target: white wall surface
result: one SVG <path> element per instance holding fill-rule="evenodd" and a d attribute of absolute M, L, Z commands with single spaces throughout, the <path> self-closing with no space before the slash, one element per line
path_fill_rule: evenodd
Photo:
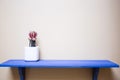
<path fill-rule="evenodd" d="M 32 30 L 36 30 L 38 34 L 37 38 L 40 48 L 40 58 L 43 59 L 59 59 L 63 60 L 64 59 L 68 60 L 99 59 L 106 59 L 111 60 L 119 64 L 120 64 L 120 57 L 119 59 L 120 53 L 120 1 L 118 0 L 0 0 L 0 62 L 2 62 L 9 59 L 23 59 L 24 57 L 24 47 L 29 45 L 28 44 L 28 32 Z M 91 80 L 91 70 L 89 69 L 27 69 L 27 75 L 26 80 Z M 119 67 L 118 69 L 101 69 L 98 80 L 120 80 L 120 76 L 119 75 L 120 71 Z M 4 68 L 0 68 L 0 80 L 19 80 L 19 78 L 18 74 L 16 74 L 17 69 Z"/>

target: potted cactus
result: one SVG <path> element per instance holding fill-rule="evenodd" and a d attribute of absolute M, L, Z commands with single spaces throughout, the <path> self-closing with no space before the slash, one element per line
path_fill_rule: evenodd
<path fill-rule="evenodd" d="M 37 35 L 37 32 L 33 31 L 31 31 L 31 33 L 30 31 L 28 35 L 29 37 L 28 36 L 29 42 L 29 47 L 25 47 L 25 61 L 38 61 L 39 59 L 39 48 L 40 47 L 36 46 L 36 41 L 37 37 L 36 39 Z"/>

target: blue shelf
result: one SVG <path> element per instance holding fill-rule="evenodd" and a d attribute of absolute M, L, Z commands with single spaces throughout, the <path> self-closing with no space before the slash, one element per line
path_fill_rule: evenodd
<path fill-rule="evenodd" d="M 20 78 L 20 80 L 25 80 L 25 68 L 92 68 L 93 70 L 93 75 L 92 80 L 97 80 L 98 75 L 100 67 L 101 68 L 118 68 L 119 66 L 119 65 L 111 61 L 107 60 L 40 60 L 36 62 L 29 62 L 22 60 L 9 60 L 5 62 L 4 61 L 1 65 L 0 63 L 0 67 L 17 67 L 19 72 Z"/>

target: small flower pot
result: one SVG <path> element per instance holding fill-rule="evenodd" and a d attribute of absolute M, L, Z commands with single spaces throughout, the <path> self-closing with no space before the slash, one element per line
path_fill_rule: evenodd
<path fill-rule="evenodd" d="M 39 59 L 39 47 L 38 46 L 36 47 L 25 47 L 24 54 L 26 55 L 24 57 L 25 61 L 38 61 Z"/>

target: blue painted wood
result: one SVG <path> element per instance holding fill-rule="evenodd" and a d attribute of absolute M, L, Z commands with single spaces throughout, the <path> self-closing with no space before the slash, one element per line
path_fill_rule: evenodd
<path fill-rule="evenodd" d="M 93 75 L 92 80 L 97 80 L 99 72 L 99 68 L 106 68 L 119 67 L 119 65 L 111 61 L 107 60 L 42 60 L 35 62 L 27 62 L 23 60 L 9 60 L 5 62 L 4 61 L 1 65 L 0 63 L 0 67 L 17 67 L 19 72 L 20 78 L 20 80 L 25 80 L 25 68 L 29 67 L 34 68 L 92 68 L 93 70 Z"/>
<path fill-rule="evenodd" d="M 92 80 L 97 80 L 98 79 L 99 69 L 100 68 L 93 68 L 93 73 Z"/>
<path fill-rule="evenodd" d="M 25 68 L 24 67 L 22 68 L 23 67 L 18 67 L 19 77 L 20 75 L 20 80 L 25 80 Z"/>
<path fill-rule="evenodd" d="M 115 67 L 119 67 L 119 65 L 111 61 L 107 60 L 40 60 L 36 62 L 27 62 L 23 60 L 9 60 L 5 62 L 1 64 L 0 63 L 0 67 L 31 67 L 36 68 L 34 67 L 45 68 L 108 68 Z"/>

